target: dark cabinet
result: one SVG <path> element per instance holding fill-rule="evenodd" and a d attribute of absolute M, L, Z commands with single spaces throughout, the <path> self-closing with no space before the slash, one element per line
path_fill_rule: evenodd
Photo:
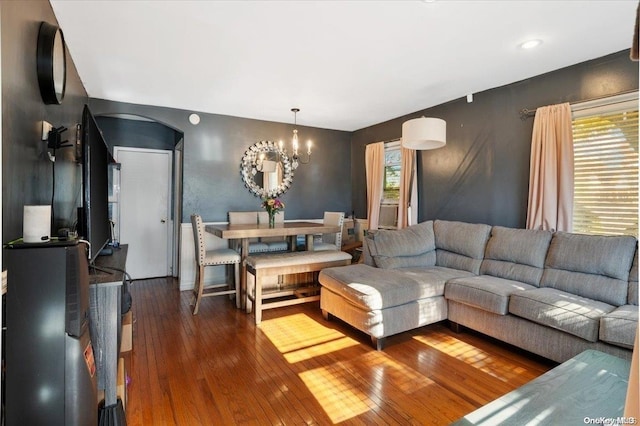
<path fill-rule="evenodd" d="M 92 425 L 97 423 L 97 373 L 90 332 L 89 270 L 85 245 L 76 241 L 70 241 L 65 243 L 19 244 L 5 249 L 5 266 L 7 270 L 8 286 L 6 297 L 6 425 Z"/>

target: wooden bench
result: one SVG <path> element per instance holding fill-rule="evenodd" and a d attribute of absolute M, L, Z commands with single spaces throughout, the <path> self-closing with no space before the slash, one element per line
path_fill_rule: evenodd
<path fill-rule="evenodd" d="M 253 276 L 253 285 L 250 287 L 248 279 L 247 300 L 247 314 L 252 311 L 252 301 L 255 306 L 255 323 L 260 324 L 263 310 L 319 300 L 319 288 L 314 277 L 313 282 L 306 286 L 268 292 L 263 292 L 263 286 L 267 277 L 314 272 L 318 272 L 324 268 L 350 265 L 352 257 L 350 254 L 337 250 L 329 250 L 325 251 L 304 251 L 255 255 L 246 257 L 247 277 Z M 280 300 L 269 302 L 263 300 L 278 298 Z"/>

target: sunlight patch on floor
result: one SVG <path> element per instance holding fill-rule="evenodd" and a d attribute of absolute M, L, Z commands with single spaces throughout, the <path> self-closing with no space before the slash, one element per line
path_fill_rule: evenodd
<path fill-rule="evenodd" d="M 415 340 L 439 350 L 444 353 L 468 364 L 502 381 L 506 382 L 523 374 L 527 373 L 527 369 L 515 364 L 507 362 L 503 359 L 496 359 L 486 352 L 467 343 L 445 334 L 434 332 L 427 335 L 418 335 L 413 337 Z"/>
<path fill-rule="evenodd" d="M 381 351 L 369 350 L 364 353 L 347 361 L 341 361 L 302 372 L 298 375 L 334 424 L 359 416 L 372 409 L 377 409 L 379 401 L 384 398 L 386 386 L 392 386 L 408 394 L 433 384 L 433 381 L 427 378 Z M 325 326 L 305 314 L 300 313 L 263 321 L 260 326 L 261 330 L 281 353 L 289 363 L 295 363 L 361 344 L 338 331 Z"/>
<path fill-rule="evenodd" d="M 350 373 L 348 365 L 337 363 L 332 365 L 306 371 L 299 374 L 300 377 L 334 424 L 357 416 L 377 406 L 368 396 L 359 389 L 362 385 L 359 380 Z"/>
<path fill-rule="evenodd" d="M 339 339 L 324 343 L 315 345 L 308 348 L 302 349 L 285 354 L 284 355 L 286 360 L 291 364 L 302 361 L 350 347 L 358 344 L 358 342 L 348 337 L 344 337 Z"/>
<path fill-rule="evenodd" d="M 433 383 L 433 381 L 403 364 L 398 362 L 381 351 L 374 351 L 364 354 L 353 361 L 367 366 L 367 370 L 372 372 L 376 381 L 382 384 L 386 383 L 394 386 L 403 391 L 404 393 L 409 394 L 425 387 Z"/>
<path fill-rule="evenodd" d="M 289 363 L 294 363 L 360 344 L 358 342 L 345 336 L 340 332 L 322 325 L 305 314 L 300 313 L 263 321 L 259 327 L 282 354 Z"/>
<path fill-rule="evenodd" d="M 330 418 L 336 423 L 355 417 L 369 410 L 377 408 L 379 404 L 375 402 L 384 399 L 385 392 L 384 388 L 389 386 L 397 388 L 408 395 L 435 382 L 394 360 L 383 352 L 377 351 L 370 351 L 349 361 L 339 362 L 327 366 L 306 371 L 299 374 L 302 380 Z M 363 392 L 362 389 L 369 389 L 369 392 Z"/>

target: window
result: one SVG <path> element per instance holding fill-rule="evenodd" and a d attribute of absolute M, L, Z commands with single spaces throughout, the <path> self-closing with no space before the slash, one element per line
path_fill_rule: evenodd
<path fill-rule="evenodd" d="M 396 205 L 399 198 L 401 170 L 401 152 L 399 143 L 396 142 L 392 143 L 385 144 L 385 164 L 384 175 L 383 194 L 384 202 L 389 202 L 395 200 Z"/>
<path fill-rule="evenodd" d="M 573 231 L 577 233 L 638 236 L 638 109 L 637 92 L 622 99 L 610 99 L 607 105 L 598 105 L 578 104 L 573 107 L 574 171 L 574 198 Z"/>

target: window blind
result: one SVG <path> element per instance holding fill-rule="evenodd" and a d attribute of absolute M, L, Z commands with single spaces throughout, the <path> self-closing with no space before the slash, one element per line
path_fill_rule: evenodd
<path fill-rule="evenodd" d="M 581 111 L 578 117 L 573 119 L 574 159 L 574 198 L 573 231 L 579 233 L 617 235 L 631 235 L 638 236 L 638 110 L 637 101 L 614 112 L 601 110 L 589 115 L 587 111 Z"/>

